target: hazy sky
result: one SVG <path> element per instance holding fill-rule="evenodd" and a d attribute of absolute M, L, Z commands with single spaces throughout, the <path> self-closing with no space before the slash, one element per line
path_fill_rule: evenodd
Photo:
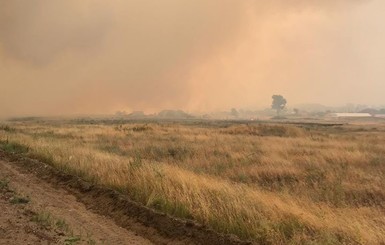
<path fill-rule="evenodd" d="M 270 106 L 272 94 L 283 94 L 290 104 L 305 103 L 322 103 L 327 105 L 352 103 L 385 105 L 385 0 L 377 0 L 180 0 L 0 0 L 0 117 L 20 115 L 48 115 L 88 113 L 109 113 L 119 110 L 139 110 L 152 111 L 168 108 L 177 108 L 193 111 L 206 111 L 236 107 L 258 108 Z"/>

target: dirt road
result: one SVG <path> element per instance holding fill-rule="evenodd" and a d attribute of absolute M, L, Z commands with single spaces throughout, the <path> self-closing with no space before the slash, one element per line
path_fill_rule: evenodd
<path fill-rule="evenodd" d="M 149 208 L 131 200 L 123 194 L 109 188 L 88 182 L 78 177 L 64 172 L 38 160 L 29 158 L 25 155 L 5 152 L 0 149 L 0 244 L 124 244 L 156 244 L 179 245 L 185 244 L 240 245 L 249 245 L 253 242 L 240 240 L 235 235 L 218 233 L 206 226 L 191 220 L 185 220 L 176 218 Z"/>
<path fill-rule="evenodd" d="M 135 232 L 124 229 L 118 226 L 110 219 L 94 213 L 89 210 L 81 203 L 77 201 L 75 196 L 62 189 L 57 189 L 33 175 L 26 173 L 17 166 L 9 162 L 0 160 L 0 244 L 113 244 L 152 244 L 149 240 L 137 235 Z"/>

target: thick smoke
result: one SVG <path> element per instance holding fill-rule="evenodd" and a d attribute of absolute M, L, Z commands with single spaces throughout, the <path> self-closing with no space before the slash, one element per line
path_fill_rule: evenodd
<path fill-rule="evenodd" d="M 168 0 L 155 1 L 145 0 L 65 0 L 0 0 L 0 116 L 45 114 L 108 113 L 119 109 L 152 111 L 164 108 L 179 108 L 191 110 L 207 110 L 246 106 L 253 107 L 268 105 L 271 94 L 278 92 L 286 95 L 293 102 L 342 103 L 346 102 L 369 103 L 385 103 L 379 91 L 384 88 L 384 73 L 380 65 L 385 55 L 381 44 L 385 39 L 381 8 L 385 5 L 380 1 L 312 1 L 202 0 L 190 1 Z"/>

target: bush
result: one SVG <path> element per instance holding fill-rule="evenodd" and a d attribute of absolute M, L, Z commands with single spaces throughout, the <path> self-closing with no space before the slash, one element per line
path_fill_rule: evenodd
<path fill-rule="evenodd" d="M 16 153 L 20 154 L 23 153 L 27 153 L 29 149 L 30 148 L 26 146 L 18 143 L 13 142 L 9 142 L 8 140 L 6 141 L 0 141 L 0 149 L 6 152 L 11 153 Z"/>

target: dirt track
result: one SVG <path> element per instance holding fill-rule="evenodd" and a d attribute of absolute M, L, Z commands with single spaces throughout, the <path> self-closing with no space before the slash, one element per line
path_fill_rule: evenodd
<path fill-rule="evenodd" d="M 110 219 L 94 213 L 87 209 L 84 204 L 77 201 L 75 196 L 62 189 L 57 189 L 43 181 L 30 174 L 25 173 L 14 164 L 0 160 L 0 179 L 9 181 L 9 190 L 2 193 L 0 203 L 0 237 L 0 244 L 46 244 L 60 242 L 65 243 L 66 235 L 68 238 L 71 234 L 62 234 L 51 229 L 39 229 L 38 225 L 31 221 L 31 217 L 33 213 L 42 212 L 48 213 L 57 218 L 65 221 L 73 232 L 73 236 L 80 236 L 84 243 L 90 243 L 92 242 L 108 244 L 153 244 L 148 240 L 139 236 L 134 232 L 129 231 L 118 226 Z M 30 201 L 26 204 L 11 204 L 12 194 L 22 197 L 26 197 Z"/>
<path fill-rule="evenodd" d="M 0 188 L 0 209 L 6 212 L 0 212 L 0 244 L 121 244 L 168 244 L 179 245 L 183 244 L 244 245 L 249 245 L 253 242 L 239 240 L 236 236 L 220 234 L 205 226 L 190 220 L 181 220 L 153 210 L 130 200 L 125 196 L 113 190 L 86 182 L 79 178 L 60 171 L 47 164 L 16 154 L 0 151 L 0 186 L 5 180 L 10 181 L 6 188 Z M 42 212 L 47 213 L 60 220 L 64 220 L 71 231 L 60 231 L 54 226 L 43 226 L 30 220 Z M 16 196 L 25 197 L 30 201 L 23 204 L 13 204 L 11 199 Z"/>

